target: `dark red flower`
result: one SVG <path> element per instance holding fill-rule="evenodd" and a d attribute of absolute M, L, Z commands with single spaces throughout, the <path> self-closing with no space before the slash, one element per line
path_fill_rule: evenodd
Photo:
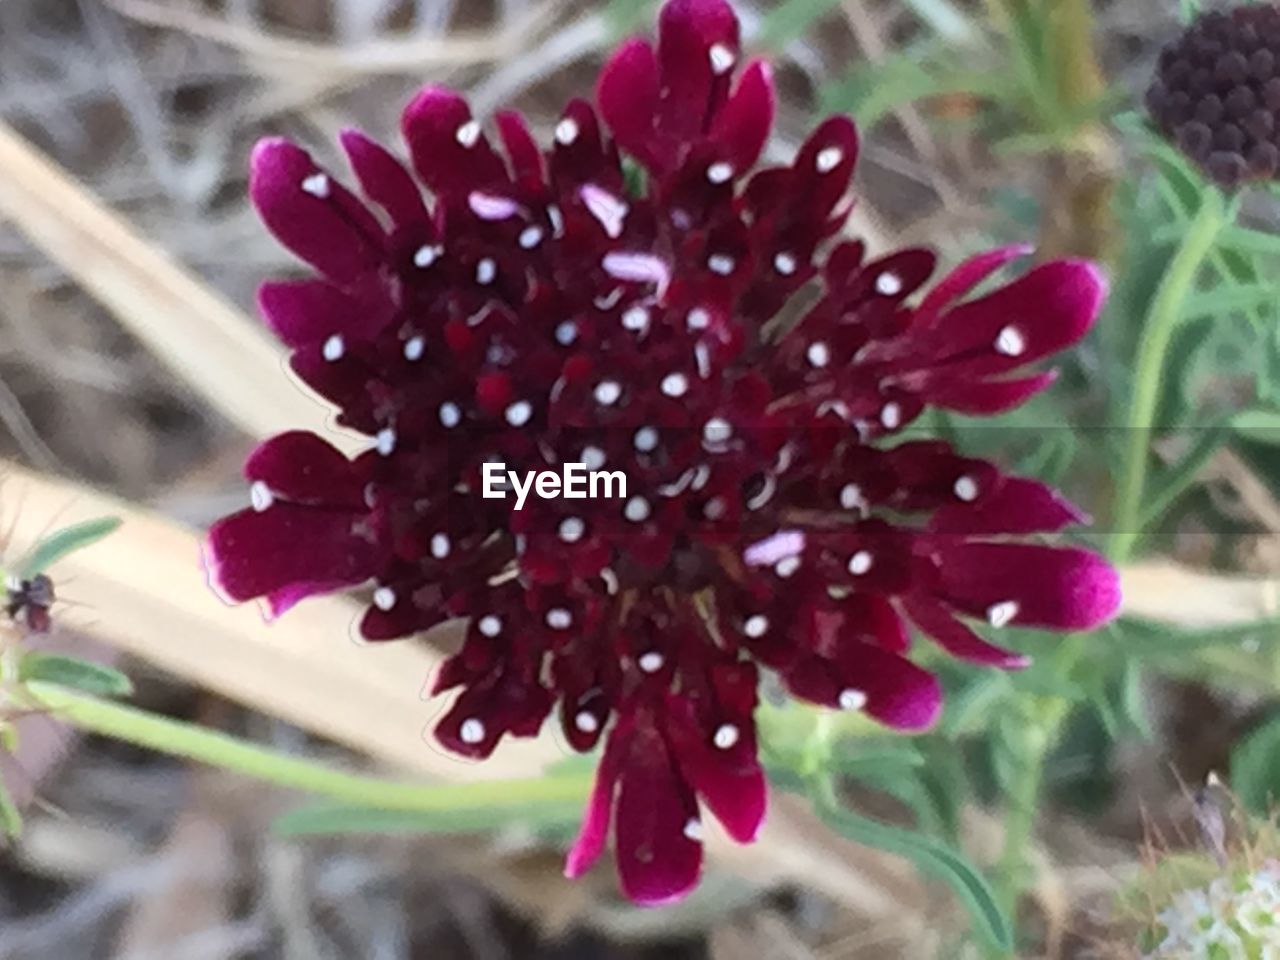
<path fill-rule="evenodd" d="M 292 143 L 270 139 L 254 152 L 251 194 L 268 227 L 320 277 L 265 285 L 260 306 L 303 380 L 341 409 L 340 421 L 373 438 L 370 451 L 350 461 L 317 436 L 293 432 L 265 442 L 247 462 L 253 507 L 217 523 L 208 538 L 211 579 L 233 601 L 263 597 L 274 615 L 306 596 L 371 581 L 376 585 L 359 630 L 371 641 L 402 637 L 454 617 L 470 617 L 464 649 L 446 663 L 434 689 L 461 689 L 435 734 L 464 756 L 485 757 L 503 735 L 533 736 L 553 709 L 575 750 L 605 742 L 596 788 L 566 870 L 576 876 L 599 856 L 612 823 L 623 889 L 639 903 L 669 902 L 694 886 L 701 862 L 699 802 L 740 842 L 756 837 L 767 802 L 753 721 L 759 666 L 771 668 L 798 697 L 831 708 L 860 709 L 901 730 L 926 729 L 941 710 L 938 682 L 907 657 L 912 625 L 959 658 L 1011 669 L 1025 659 L 984 639 L 971 623 L 1086 630 L 1113 616 L 1119 599 L 1115 572 L 1090 552 L 1020 541 L 1083 519 L 1049 488 L 933 442 L 886 443 L 929 405 L 976 415 L 1004 412 L 1050 384 L 1054 376 L 1025 367 L 1079 340 L 1098 315 L 1105 284 L 1087 262 L 1049 262 L 976 299 L 973 288 L 1026 250 L 985 253 L 926 289 L 936 258 L 921 248 L 870 259 L 860 243 L 839 240 L 858 143 L 853 123 L 839 116 L 819 125 L 790 166 L 754 170 L 770 130 L 774 96 L 768 65 L 753 62 L 733 81 L 740 50 L 737 20 L 723 0 L 672 0 L 662 9 L 658 49 L 639 39 L 623 45 L 602 72 L 596 99 L 610 136 L 587 101 L 571 102 L 544 152 L 516 113 L 497 115 L 498 150 L 458 94 L 428 87 L 407 107 L 402 124 L 417 179 L 383 148 L 353 130 L 341 137 L 367 205 Z M 628 498 L 489 500 L 479 495 L 482 465 L 497 460 L 520 472 L 577 462 L 626 472 Z M 648 174 L 644 196 L 628 193 L 620 153 L 636 158 Z"/>

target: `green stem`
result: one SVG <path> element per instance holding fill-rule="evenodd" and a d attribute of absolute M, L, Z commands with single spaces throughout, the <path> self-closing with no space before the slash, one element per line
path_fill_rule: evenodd
<path fill-rule="evenodd" d="M 1221 192 L 1208 186 L 1203 193 L 1199 209 L 1168 266 L 1153 299 L 1143 326 L 1137 351 L 1133 392 L 1130 402 L 1123 467 L 1116 494 L 1115 533 L 1108 552 L 1113 562 L 1122 563 L 1129 558 L 1138 539 L 1142 502 L 1145 491 L 1151 438 L 1167 352 L 1188 294 L 1219 233 L 1229 222 L 1228 210 Z"/>
<path fill-rule="evenodd" d="M 440 812 L 481 808 L 511 808 L 513 812 L 532 804 L 582 802 L 591 786 L 589 773 L 513 781 L 500 781 L 459 784 L 416 784 L 346 771 L 240 740 L 225 734 L 121 704 L 87 696 L 47 683 L 34 681 L 23 687 L 32 700 L 61 719 L 80 729 L 244 775 L 269 783 L 354 804 L 389 810 Z"/>

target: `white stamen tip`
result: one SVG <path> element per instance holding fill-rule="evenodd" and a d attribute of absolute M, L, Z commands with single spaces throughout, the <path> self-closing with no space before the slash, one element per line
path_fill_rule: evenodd
<path fill-rule="evenodd" d="M 649 518 L 651 514 L 651 507 L 648 501 L 642 497 L 637 496 L 629 499 L 624 508 L 624 515 L 628 521 L 639 523 L 643 522 Z"/>
<path fill-rule="evenodd" d="M 696 843 L 702 843 L 704 835 L 701 822 L 697 817 L 688 819 L 683 829 L 683 835 L 688 839 Z"/>
<path fill-rule="evenodd" d="M 708 53 L 713 72 L 718 76 L 722 75 L 731 70 L 736 61 L 736 55 L 729 47 L 720 43 L 715 43 L 710 46 Z"/>
<path fill-rule="evenodd" d="M 844 154 L 842 148 L 832 146 L 823 149 L 816 154 L 815 165 L 819 173 L 826 174 L 836 169 L 844 159 Z"/>
<path fill-rule="evenodd" d="M 641 332 L 647 329 L 650 321 L 650 313 L 646 308 L 639 306 L 634 306 L 622 313 L 621 322 L 623 327 L 634 332 Z"/>
<path fill-rule="evenodd" d="M 387 427 L 379 431 L 375 437 L 375 448 L 380 455 L 385 456 L 389 456 L 395 449 L 397 437 L 394 429 Z"/>
<path fill-rule="evenodd" d="M 600 224 L 610 238 L 615 239 L 621 236 L 629 209 L 629 205 L 613 194 L 593 184 L 585 184 L 580 191 L 580 195 L 587 209 Z"/>
<path fill-rule="evenodd" d="M 862 691 L 854 688 L 847 688 L 839 694 L 838 701 L 840 708 L 845 710 L 852 711 L 861 710 L 866 704 L 868 699 L 866 694 Z"/>
<path fill-rule="evenodd" d="M 688 381 L 686 376 L 680 373 L 672 373 L 663 378 L 661 385 L 661 389 L 664 394 L 673 398 L 677 398 L 685 394 L 688 388 Z"/>
<path fill-rule="evenodd" d="M 593 712 L 583 710 L 577 713 L 574 719 L 575 726 L 580 732 L 588 734 L 593 734 L 599 730 L 600 725 L 599 720 Z"/>
<path fill-rule="evenodd" d="M 736 746 L 740 739 L 740 732 L 737 725 L 726 723 L 719 726 L 714 733 L 713 738 L 713 742 L 718 749 L 727 750 Z"/>
<path fill-rule="evenodd" d="M 665 261 L 651 254 L 628 252 L 610 252 L 602 258 L 601 264 L 606 273 L 617 279 L 640 283 L 652 283 L 657 289 L 659 296 L 665 293 L 671 281 L 671 269 Z"/>
<path fill-rule="evenodd" d="M 871 568 L 873 564 L 873 556 L 869 551 L 861 550 L 854 553 L 850 558 L 848 565 L 849 573 L 855 576 L 861 576 L 867 573 Z"/>
<path fill-rule="evenodd" d="M 456 138 L 458 143 L 465 148 L 472 148 L 478 141 L 481 134 L 481 128 L 480 123 L 476 120 L 472 119 L 459 127 L 456 132 Z"/>
<path fill-rule="evenodd" d="M 574 543 L 580 540 L 586 532 L 586 524 L 581 518 L 575 517 L 570 517 L 563 520 L 559 526 L 559 535 L 562 541 L 569 543 Z"/>
<path fill-rule="evenodd" d="M 411 362 L 415 362 L 419 360 L 424 356 L 425 350 L 425 339 L 421 336 L 414 336 L 405 343 L 403 350 L 404 358 Z"/>
<path fill-rule="evenodd" d="M 535 225 L 531 225 L 523 230 L 519 236 L 518 241 L 521 248 L 527 250 L 535 248 L 543 240 L 543 232 L 542 228 Z"/>
<path fill-rule="evenodd" d="M 754 639 L 758 639 L 764 636 L 769 627 L 769 620 L 763 615 L 757 614 L 748 618 L 743 625 L 743 630 L 747 637 Z"/>
<path fill-rule="evenodd" d="M 554 134 L 556 142 L 564 146 L 572 145 L 576 140 L 580 133 L 580 127 L 576 120 L 570 117 L 565 117 L 556 125 Z"/>
<path fill-rule="evenodd" d="M 261 481 L 254 481 L 250 487 L 250 501 L 254 512 L 263 512 L 270 508 L 274 501 L 274 495 L 265 482 Z"/>
<path fill-rule="evenodd" d="M 777 272 L 784 276 L 789 276 L 795 273 L 798 267 L 798 263 L 794 255 L 785 252 L 781 252 L 776 255 L 774 259 L 774 266 Z"/>
<path fill-rule="evenodd" d="M 883 407 L 881 411 L 880 418 L 884 427 L 891 430 L 896 429 L 901 423 L 901 418 L 902 414 L 900 405 L 895 402 L 890 402 Z"/>
<path fill-rule="evenodd" d="M 1014 601 L 1005 601 L 991 605 L 987 611 L 987 618 L 990 625 L 997 628 L 1006 626 L 1016 617 L 1019 611 L 1019 604 Z"/>
<path fill-rule="evenodd" d="M 707 169 L 706 175 L 708 182 L 719 185 L 727 182 L 733 177 L 733 168 L 728 162 L 718 162 L 710 165 Z"/>
<path fill-rule="evenodd" d="M 748 566 L 755 567 L 770 566 L 784 559 L 801 553 L 805 547 L 806 539 L 802 530 L 781 530 L 747 547 L 743 552 L 743 560 Z"/>
<path fill-rule="evenodd" d="M 1018 327 L 1010 325 L 1000 329 L 995 342 L 995 348 L 997 352 L 1010 357 L 1018 357 L 1024 353 L 1027 345 L 1025 336 Z"/>
<path fill-rule="evenodd" d="M 502 629 L 502 621 L 498 616 L 490 614 L 481 618 L 477 626 L 480 633 L 485 637 L 494 638 L 500 634 Z"/>
<path fill-rule="evenodd" d="M 635 449 L 642 452 L 651 452 L 658 446 L 659 440 L 659 435 L 657 430 L 650 426 L 644 426 L 637 430 L 633 440 Z"/>
<path fill-rule="evenodd" d="M 505 413 L 505 418 L 511 426 L 518 427 L 525 425 L 531 419 L 533 411 L 532 405 L 527 401 L 520 400 L 507 407 Z"/>
<path fill-rule="evenodd" d="M 723 498 L 715 497 L 708 501 L 704 506 L 703 511 L 704 517 L 708 520 L 715 521 L 723 518 L 727 512 L 727 503 Z"/>
<path fill-rule="evenodd" d="M 811 366 L 819 369 L 827 366 L 830 361 L 830 350 L 826 343 L 820 342 L 815 342 L 809 346 L 806 356 Z"/>
<path fill-rule="evenodd" d="M 460 423 L 462 416 L 460 408 L 455 403 L 449 402 L 445 402 L 439 409 L 439 420 L 443 426 L 450 429 L 456 426 Z"/>
<path fill-rule="evenodd" d="M 548 627 L 554 630 L 564 630 L 569 628 L 572 624 L 572 615 L 569 610 L 562 608 L 553 608 L 546 613 L 545 620 Z"/>
<path fill-rule="evenodd" d="M 490 258 L 485 258 L 478 262 L 476 269 L 476 279 L 479 284 L 483 285 L 487 285 L 492 283 L 496 277 L 497 271 L 497 266 L 495 261 Z"/>
<path fill-rule="evenodd" d="M 966 475 L 958 478 L 953 485 L 953 490 L 956 497 L 962 501 L 967 502 L 972 502 L 977 498 L 979 491 L 977 483 L 972 477 Z"/>
<path fill-rule="evenodd" d="M 519 204 L 510 198 L 485 193 L 478 191 L 472 191 L 468 196 L 468 204 L 473 213 L 480 219 L 487 221 L 499 221 L 507 219 L 515 215 L 520 209 Z"/>
<path fill-rule="evenodd" d="M 384 586 L 375 590 L 372 597 L 375 607 L 384 612 L 389 611 L 395 606 L 397 598 L 394 589 Z"/>
<path fill-rule="evenodd" d="M 801 567 L 801 557 L 793 555 L 782 559 L 774 567 L 774 571 L 778 577 L 785 579 L 793 575 Z"/>
<path fill-rule="evenodd" d="M 662 654 L 656 651 L 650 651 L 638 657 L 638 665 L 642 671 L 648 674 L 652 674 L 661 670 L 665 662 L 665 659 Z"/>
<path fill-rule="evenodd" d="M 598 470 L 606 463 L 606 456 L 603 450 L 594 446 L 589 446 L 584 448 L 581 454 L 582 461 L 585 467 L 589 470 Z"/>
<path fill-rule="evenodd" d="M 890 297 L 895 296 L 903 291 L 903 280 L 895 273 L 886 271 L 878 276 L 875 282 L 875 288 L 878 293 L 883 296 Z"/>
<path fill-rule="evenodd" d="M 558 343 L 564 346 L 569 346 L 577 339 L 577 325 L 572 321 L 564 321 L 557 326 L 555 332 L 555 337 Z"/>
<path fill-rule="evenodd" d="M 714 273 L 721 276 L 729 276 L 735 268 L 736 262 L 734 258 L 725 254 L 713 254 L 708 259 L 707 264 L 708 268 Z"/>
<path fill-rule="evenodd" d="M 325 360 L 329 362 L 334 362 L 342 358 L 345 352 L 345 344 L 343 338 L 340 334 L 333 334 L 324 343 L 322 349 L 322 355 Z"/>
<path fill-rule="evenodd" d="M 306 177 L 301 184 L 301 189 L 310 195 L 320 199 L 326 199 L 330 194 L 330 179 L 325 173 L 319 172 Z"/>
<path fill-rule="evenodd" d="M 861 507 L 864 503 L 861 490 L 859 486 L 851 483 L 844 486 L 840 492 L 840 502 L 842 507 L 850 510 Z"/>
<path fill-rule="evenodd" d="M 707 328 L 710 323 L 710 315 L 708 311 L 701 307 L 695 307 L 689 311 L 686 317 L 686 321 L 687 325 L 690 330 L 702 330 Z"/>
<path fill-rule="evenodd" d="M 703 435 L 704 442 L 710 444 L 721 444 L 727 442 L 733 435 L 732 425 L 725 419 L 721 417 L 713 417 L 704 424 Z"/>
<path fill-rule="evenodd" d="M 483 722 L 476 718 L 469 718 L 460 725 L 459 736 L 463 743 L 474 745 L 481 743 L 485 737 L 486 731 Z"/>
<path fill-rule="evenodd" d="M 438 245 L 424 245 L 416 251 L 413 258 L 415 266 L 421 269 L 429 268 L 440 257 L 443 252 L 443 248 Z"/>
<path fill-rule="evenodd" d="M 430 550 L 433 558 L 440 560 L 447 558 L 451 551 L 451 542 L 449 537 L 444 532 L 440 532 L 433 535 L 430 542 Z"/>
<path fill-rule="evenodd" d="M 597 402 L 604 406 L 610 406 L 618 402 L 622 394 L 622 387 L 617 381 L 607 380 L 597 384 L 594 391 L 594 396 Z"/>

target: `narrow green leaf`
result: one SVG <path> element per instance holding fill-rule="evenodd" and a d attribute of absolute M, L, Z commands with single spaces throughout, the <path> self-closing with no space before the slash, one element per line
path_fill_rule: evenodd
<path fill-rule="evenodd" d="M 882 823 L 843 808 L 835 797 L 834 787 L 820 789 L 815 800 L 817 811 L 824 821 L 839 833 L 857 842 L 907 857 L 921 870 L 947 883 L 966 906 L 978 934 L 992 946 L 1005 951 L 1012 949 L 1012 933 L 1009 922 L 1000 908 L 989 884 L 981 872 L 962 855 L 939 841 L 919 833 Z"/>
<path fill-rule="evenodd" d="M 1202 629 L 1184 629 L 1169 624 L 1132 617 L 1125 617 L 1107 627 L 1106 631 L 1114 636 L 1115 647 L 1131 657 L 1142 658 L 1165 656 L 1182 656 L 1202 650 L 1237 645 L 1253 639 L 1261 643 L 1274 643 L 1280 639 L 1280 619 L 1265 619 L 1239 625 Z"/>
<path fill-rule="evenodd" d="M 1220 247 L 1242 252 L 1280 255 L 1280 235 L 1251 229 L 1246 227 L 1232 226 L 1224 229 L 1217 242 Z"/>
<path fill-rule="evenodd" d="M 277 818 L 272 825 L 273 832 L 283 836 L 314 836 L 370 834 L 383 835 L 410 835 L 476 833 L 489 832 L 516 824 L 532 828 L 561 828 L 574 826 L 581 817 L 581 804 L 554 803 L 516 804 L 473 807 L 431 812 L 382 809 L 336 803 L 317 803 L 298 808 Z"/>
<path fill-rule="evenodd" d="M 1256 814 L 1264 816 L 1274 811 L 1274 801 L 1280 797 L 1280 715 L 1274 715 L 1254 730 L 1235 746 L 1231 755 L 1231 787 L 1245 807 Z"/>
<path fill-rule="evenodd" d="M 21 835 L 23 824 L 22 814 L 5 784 L 0 781 L 0 828 L 7 837 L 16 838 Z"/>
<path fill-rule="evenodd" d="M 970 41 L 975 38 L 975 30 L 969 17 L 949 0 L 905 0 L 906 6 L 910 7 L 917 17 L 938 35 L 952 42 L 963 43 Z"/>
<path fill-rule="evenodd" d="M 127 697 L 133 693 L 133 685 L 128 676 L 109 666 L 69 656 L 36 652 L 30 652 L 23 655 L 19 668 L 19 678 L 21 682 L 41 681 L 99 696 L 110 697 Z"/>
<path fill-rule="evenodd" d="M 113 517 L 105 517 L 81 522 L 54 532 L 36 544 L 29 555 L 20 563 L 17 573 L 25 580 L 45 571 L 63 557 L 75 551 L 89 546 L 115 531 L 121 525 L 121 519 Z"/>
<path fill-rule="evenodd" d="M 1280 304 L 1280 285 L 1264 282 L 1260 283 L 1226 284 L 1213 290 L 1189 295 L 1185 301 L 1183 313 L 1184 317 L 1220 316 L 1229 312 L 1263 309 Z"/>
<path fill-rule="evenodd" d="M 944 94 L 965 93 L 996 99 L 1002 99 L 1009 91 L 995 81 L 991 75 L 965 69 L 953 64 L 938 62 L 931 52 L 934 45 L 927 43 L 917 45 L 882 61 L 865 65 L 850 72 L 846 77 L 823 90 L 820 98 L 823 112 L 847 112 L 858 116 L 860 125 L 867 129 L 897 108 L 912 102 Z"/>
<path fill-rule="evenodd" d="M 1280 446 L 1280 411 L 1256 409 L 1241 412 L 1232 419 L 1232 425 L 1236 433 L 1251 441 L 1271 446 Z"/>
<path fill-rule="evenodd" d="M 782 0 L 766 14 L 761 24 L 758 39 L 759 44 L 768 49 L 777 49 L 800 37 L 815 21 L 835 7 L 840 0 Z"/>
<path fill-rule="evenodd" d="M 1213 425 L 1201 431 L 1192 446 L 1178 462 L 1153 479 L 1145 511 L 1140 519 L 1141 528 L 1145 531 L 1152 530 L 1164 515 L 1194 482 L 1204 466 L 1229 437 L 1231 429 L 1236 426 L 1238 415 L 1226 422 Z"/>

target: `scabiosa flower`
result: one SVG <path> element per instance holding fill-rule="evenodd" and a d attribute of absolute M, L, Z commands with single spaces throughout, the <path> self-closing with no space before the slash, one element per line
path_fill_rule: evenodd
<path fill-rule="evenodd" d="M 739 842 L 756 837 L 767 803 L 753 720 L 760 664 L 774 670 L 797 697 L 832 708 L 859 709 L 896 729 L 924 730 L 940 712 L 939 684 L 907 656 L 913 624 L 958 658 L 1010 668 L 1024 659 L 983 639 L 970 623 L 1087 629 L 1112 616 L 1119 600 L 1115 573 L 1092 553 L 1019 541 L 1082 519 L 1049 488 L 929 441 L 889 442 L 929 405 L 977 415 L 1007 411 L 1050 384 L 1053 374 L 1024 368 L 1081 338 L 1096 318 L 1105 290 L 1096 269 L 1080 261 L 1049 262 L 978 298 L 965 297 L 1024 249 L 983 254 L 927 288 L 936 257 L 922 248 L 870 259 L 860 242 L 838 241 L 859 141 L 850 119 L 833 117 L 814 130 L 789 166 L 755 170 L 771 127 L 774 97 L 768 65 L 756 61 L 739 73 L 739 23 L 723 0 L 672 0 L 661 10 L 659 43 L 626 42 L 602 71 L 596 102 L 572 101 L 544 152 L 516 113 L 496 116 L 499 151 L 458 94 L 430 86 L 404 111 L 403 129 L 416 179 L 386 150 L 353 130 L 341 139 L 367 204 L 294 144 L 266 140 L 253 155 L 252 197 L 269 228 L 321 276 L 264 285 L 259 304 L 305 382 L 341 409 L 340 422 L 372 437 L 371 449 L 350 461 L 318 436 L 296 431 L 265 442 L 247 461 L 253 507 L 219 522 L 208 536 L 211 581 L 233 601 L 263 598 L 274 615 L 307 596 L 369 581 L 376 586 L 358 629 L 369 641 L 403 637 L 457 616 L 470 618 L 463 649 L 445 664 L 434 690 L 461 690 L 434 733 L 452 751 L 484 758 L 503 735 L 533 736 L 554 709 L 568 743 L 582 752 L 604 743 L 597 782 L 566 871 L 577 876 L 600 855 L 612 826 L 623 890 L 636 902 L 664 903 L 688 892 L 701 869 L 700 801 Z M 479 482 L 485 462 L 524 472 L 573 462 L 625 472 L 626 499 L 483 499 Z M 621 155 L 642 164 L 649 183 L 643 197 L 628 192 Z"/>
<path fill-rule="evenodd" d="M 1203 13 L 1160 53 L 1157 74 L 1146 96 L 1152 117 L 1161 131 L 1213 180 L 1228 189 L 1249 180 L 1273 180 L 1280 172 L 1280 6 L 1270 1 Z"/>

